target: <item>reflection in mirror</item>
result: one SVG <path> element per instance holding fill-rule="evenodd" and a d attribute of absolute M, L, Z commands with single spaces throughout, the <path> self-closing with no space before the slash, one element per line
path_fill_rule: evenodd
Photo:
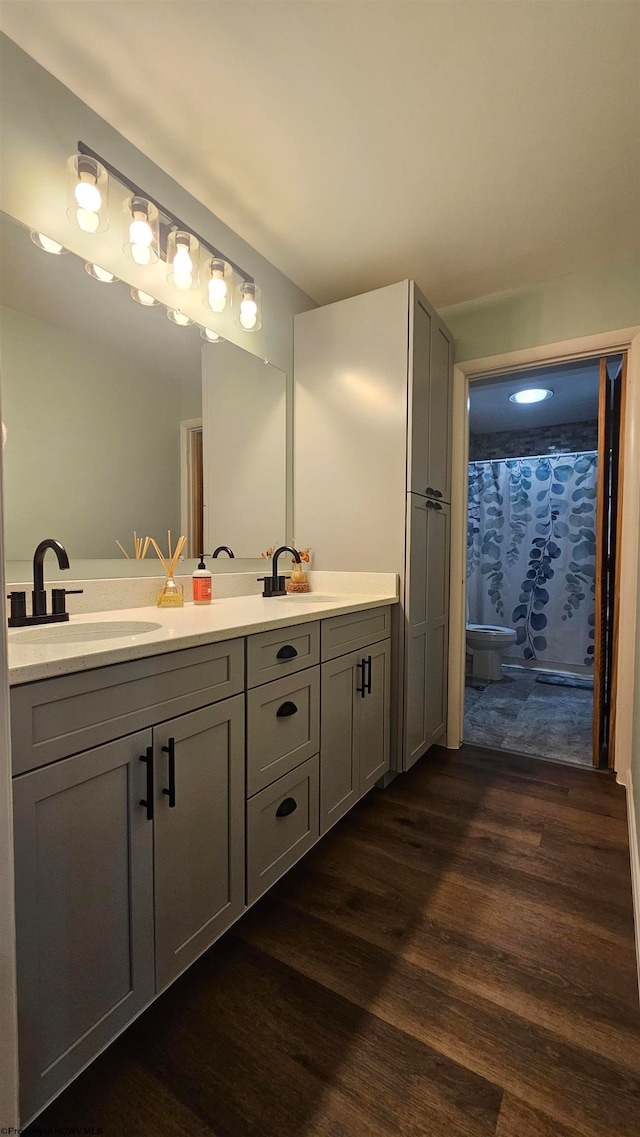
<path fill-rule="evenodd" d="M 165 546 L 167 531 L 186 534 L 191 558 L 220 544 L 232 546 L 236 559 L 258 557 L 267 546 L 285 539 L 286 461 L 286 375 L 231 343 L 204 344 L 197 327 L 183 328 L 168 320 L 164 306 L 146 307 L 134 302 L 124 281 L 104 282 L 74 255 L 49 255 L 34 245 L 23 225 L 0 213 L 0 321 L 2 409 L 8 437 L 4 451 L 6 558 L 12 562 L 29 562 L 36 544 L 46 535 L 61 539 L 73 561 L 118 558 L 117 575 L 123 575 L 117 540 L 134 559 L 134 530 L 139 537 L 154 536 Z M 150 552 L 144 565 L 132 559 L 129 569 L 147 572 Z"/>

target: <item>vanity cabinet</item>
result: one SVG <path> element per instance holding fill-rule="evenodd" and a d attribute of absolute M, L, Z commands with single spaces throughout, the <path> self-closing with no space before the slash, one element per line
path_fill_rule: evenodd
<path fill-rule="evenodd" d="M 21 1116 L 26 1120 L 45 1104 L 151 1000 L 155 992 L 153 925 L 153 832 L 139 801 L 147 794 L 145 764 L 139 759 L 152 744 L 152 730 L 146 730 L 41 768 L 14 779 L 14 809 Z"/>
<path fill-rule="evenodd" d="M 12 688 L 19 1032 L 22 1119 L 28 1121 L 307 851 L 389 768 L 391 607 L 381 606 L 232 640 L 44 680 Z"/>

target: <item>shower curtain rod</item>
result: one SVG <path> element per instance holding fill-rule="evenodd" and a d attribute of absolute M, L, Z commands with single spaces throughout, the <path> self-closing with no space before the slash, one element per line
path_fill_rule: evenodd
<path fill-rule="evenodd" d="M 578 451 L 564 451 L 544 454 L 532 455 L 522 455 L 506 456 L 499 458 L 473 459 L 469 459 L 469 464 L 514 461 L 532 461 L 544 459 L 577 457 L 583 455 L 598 455 L 598 450 L 593 448 L 588 450 Z"/>

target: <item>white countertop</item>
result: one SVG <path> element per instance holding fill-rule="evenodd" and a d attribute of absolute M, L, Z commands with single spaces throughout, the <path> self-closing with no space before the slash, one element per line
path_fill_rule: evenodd
<path fill-rule="evenodd" d="M 178 650 L 290 626 L 345 613 L 397 603 L 396 593 L 366 594 L 361 592 L 334 596 L 329 600 L 316 600 L 313 593 L 303 594 L 304 599 L 293 596 L 266 599 L 259 595 L 214 599 L 209 606 L 189 603 L 178 609 L 143 607 L 72 615 L 68 623 L 37 626 L 45 643 L 21 643 L 21 633 L 28 629 L 10 629 L 8 636 L 10 684 L 16 685 Z M 47 629 L 80 629 L 82 624 L 119 624 L 125 621 L 146 621 L 161 625 L 158 629 L 140 634 L 65 643 L 56 641 L 54 630 L 50 644 L 45 641 Z"/>

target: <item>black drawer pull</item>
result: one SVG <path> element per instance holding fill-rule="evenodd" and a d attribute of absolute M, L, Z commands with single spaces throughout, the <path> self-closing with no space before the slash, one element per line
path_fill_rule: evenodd
<path fill-rule="evenodd" d="M 428 496 L 439 498 L 443 498 L 443 493 L 436 489 L 430 488 L 432 487 L 427 487 L 425 493 Z"/>
<path fill-rule="evenodd" d="M 366 659 L 363 659 L 356 665 L 357 669 L 361 669 L 361 678 L 362 686 L 357 686 L 356 691 L 364 698 L 367 692 L 366 671 Z"/>
<path fill-rule="evenodd" d="M 363 684 L 366 688 L 366 692 L 371 695 L 372 691 L 372 657 L 370 654 L 364 662 L 367 664 L 367 677 L 365 681 L 364 676 L 365 672 L 363 670 Z"/>
<path fill-rule="evenodd" d="M 176 803 L 175 780 L 175 738 L 172 737 L 168 739 L 168 745 L 162 747 L 162 752 L 168 754 L 168 778 L 169 784 L 168 788 L 163 788 L 163 794 L 169 796 L 169 807 L 174 808 Z"/>
<path fill-rule="evenodd" d="M 280 660 L 289 660 L 297 657 L 298 653 L 297 649 L 291 645 L 282 646 L 277 653 L 276 658 Z"/>
<path fill-rule="evenodd" d="M 435 511 L 441 511 L 443 507 L 441 503 L 437 501 L 432 503 L 431 503 Z"/>
<path fill-rule="evenodd" d="M 276 716 L 282 718 L 291 716 L 298 712 L 298 709 L 297 705 L 291 701 L 286 701 L 277 709 Z"/>
<path fill-rule="evenodd" d="M 288 797 L 281 802 L 276 811 L 276 817 L 285 817 L 293 813 L 297 808 L 297 803 L 294 798 Z"/>
<path fill-rule="evenodd" d="M 146 799 L 140 799 L 140 805 L 146 807 L 146 816 L 149 821 L 153 820 L 154 788 L 153 753 L 153 747 L 148 747 L 145 755 L 140 755 L 140 761 L 146 763 Z"/>

